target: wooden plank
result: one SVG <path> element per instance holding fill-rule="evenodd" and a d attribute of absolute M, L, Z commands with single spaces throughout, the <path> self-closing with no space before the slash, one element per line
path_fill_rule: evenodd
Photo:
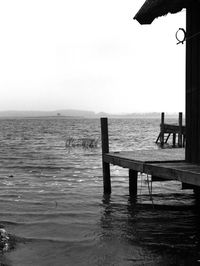
<path fill-rule="evenodd" d="M 110 162 L 108 161 L 112 161 L 113 158 L 114 160 L 117 165 L 117 159 L 119 159 L 119 164 L 122 159 L 129 161 L 128 160 L 141 163 L 148 162 L 155 162 L 174 161 L 183 161 L 185 158 L 185 153 L 183 148 L 179 148 L 181 149 L 166 149 L 146 150 L 137 150 L 131 151 L 125 152 L 127 151 L 115 152 L 111 152 L 107 154 L 104 155 L 105 161 Z"/>
<path fill-rule="evenodd" d="M 177 180 L 181 182 L 197 186 L 200 186 L 200 165 L 193 164 L 193 165 L 183 162 L 176 163 L 165 163 L 145 164 L 144 167 L 144 171 L 145 173 L 154 175 L 155 174 L 162 178 L 168 178 L 172 180 Z"/>
<path fill-rule="evenodd" d="M 180 128 L 179 125 L 171 124 L 164 124 L 164 132 L 167 133 L 178 133 L 180 132 Z M 185 134 L 185 126 L 182 126 L 181 129 L 182 134 Z"/>
<path fill-rule="evenodd" d="M 106 154 L 104 155 L 103 156 L 103 160 L 108 163 L 112 163 L 110 164 L 121 166 L 121 167 L 130 169 L 135 170 L 139 172 L 143 172 L 143 168 L 144 162 L 140 161 L 134 161 L 133 159 L 129 159 L 124 157 L 113 156 L 110 154 Z"/>

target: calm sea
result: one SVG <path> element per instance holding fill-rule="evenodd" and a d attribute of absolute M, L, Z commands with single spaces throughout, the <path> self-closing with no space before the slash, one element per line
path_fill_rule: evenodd
<path fill-rule="evenodd" d="M 128 190 L 128 170 L 114 166 L 111 168 L 112 174 L 112 187 L 113 191 L 111 197 L 104 197 L 102 190 L 102 180 L 100 134 L 100 125 L 98 119 L 50 119 L 0 119 L 0 222 L 16 240 L 15 249 L 0 255 L 0 266 L 31 266 L 100 265 L 120 265 L 124 266 L 141 265 L 199 265 L 200 255 L 200 218 L 192 192 L 188 190 L 182 192 L 180 183 L 172 182 L 153 183 L 153 190 L 150 194 L 146 175 L 140 176 L 138 183 L 138 196 L 136 204 L 129 199 Z M 159 148 L 154 143 L 158 134 L 160 121 L 156 119 L 109 119 L 110 145 L 110 150 L 155 149 Z M 84 148 L 80 141 L 84 138 L 98 139 L 98 146 L 93 148 Z M 69 139 L 73 140 L 73 147 L 69 148 L 65 145 Z"/>

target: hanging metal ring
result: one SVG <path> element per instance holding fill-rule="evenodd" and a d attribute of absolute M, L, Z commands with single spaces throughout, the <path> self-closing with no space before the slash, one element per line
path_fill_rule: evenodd
<path fill-rule="evenodd" d="M 177 44 L 183 43 L 182 44 L 186 41 L 186 32 L 183 28 L 179 28 L 177 32 L 176 31 L 176 35 L 175 35 L 178 42 Z M 182 40 L 181 41 L 178 37 L 178 32 L 181 31 L 184 33 L 184 36 Z"/>

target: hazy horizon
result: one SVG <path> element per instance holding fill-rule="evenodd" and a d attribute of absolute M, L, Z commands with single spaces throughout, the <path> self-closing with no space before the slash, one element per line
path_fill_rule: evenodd
<path fill-rule="evenodd" d="M 0 90 L 1 94 L 0 101 L 0 111 L 9 110 L 35 110 L 78 109 L 94 110 L 96 112 L 121 113 L 144 112 L 175 112 L 184 111 L 185 105 L 185 45 L 176 45 L 175 33 L 181 27 L 185 28 L 185 11 L 156 19 L 151 25 L 142 26 L 132 18 L 143 4 L 144 0 L 110 1 L 85 0 L 84 2 L 79 0 L 72 1 L 56 0 L 37 0 L 33 2 L 22 0 L 17 1 L 9 0 L 1 3 L 0 16 L 1 28 L 0 59 Z"/>
<path fill-rule="evenodd" d="M 100 112 L 96 112 L 92 110 L 71 109 L 57 109 L 55 110 L 6 110 L 0 111 L 0 115 L 6 114 L 7 115 L 15 115 L 13 114 L 19 115 L 40 114 L 45 114 L 63 116 L 67 116 L 71 114 L 72 115 L 81 114 L 90 116 L 94 115 L 104 114 L 116 116 L 119 115 L 119 116 L 139 115 L 147 115 L 149 114 L 156 115 L 156 116 L 161 114 L 161 112 L 131 112 L 127 113 L 123 112 L 119 113 L 115 112 L 116 113 L 111 113 L 102 111 Z M 177 116 L 178 114 L 178 112 L 165 112 L 165 114 L 170 115 Z"/>

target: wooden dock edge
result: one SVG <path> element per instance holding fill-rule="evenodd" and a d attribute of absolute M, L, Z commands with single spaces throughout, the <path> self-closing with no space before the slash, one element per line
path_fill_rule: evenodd
<path fill-rule="evenodd" d="M 152 181 L 154 177 L 159 179 L 166 180 L 176 180 L 182 182 L 183 187 L 193 189 L 195 193 L 200 195 L 200 164 L 196 164 L 185 161 L 185 150 L 180 152 L 178 157 L 171 157 L 170 149 L 167 151 L 162 149 L 160 150 L 151 151 L 150 157 L 145 155 L 144 151 L 134 151 L 134 156 L 129 156 L 128 153 L 118 152 L 109 152 L 108 118 L 101 118 L 101 126 L 102 148 L 102 158 L 103 176 L 103 180 L 104 194 L 111 194 L 111 183 L 110 168 L 110 164 L 119 166 L 125 168 L 129 169 L 129 192 L 130 196 L 137 196 L 137 184 L 138 172 L 147 174 L 152 176 Z M 164 160 L 157 160 L 152 161 L 155 151 L 160 151 L 162 156 Z M 141 154 L 145 156 L 142 158 Z M 149 159 L 147 161 L 147 156 Z"/>

